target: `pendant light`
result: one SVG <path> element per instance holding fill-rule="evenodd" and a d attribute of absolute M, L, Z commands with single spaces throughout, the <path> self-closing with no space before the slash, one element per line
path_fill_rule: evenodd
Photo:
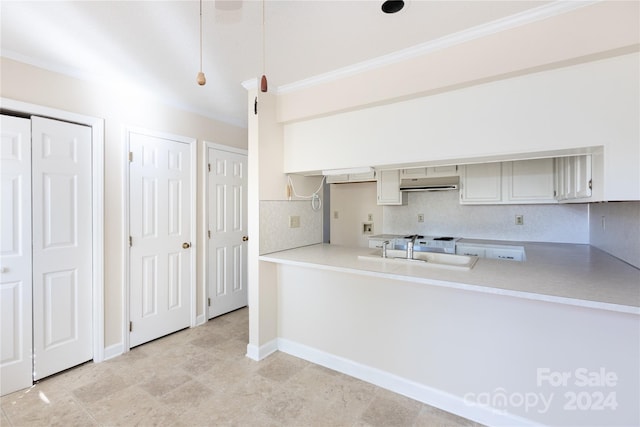
<path fill-rule="evenodd" d="M 200 20 L 200 70 L 197 75 L 196 82 L 197 80 L 198 85 L 202 86 L 206 84 L 206 78 L 202 70 L 202 44 L 203 46 L 202 39 L 203 39 L 202 34 L 202 0 L 200 0 L 200 16 L 199 14 Z"/>
<path fill-rule="evenodd" d="M 265 0 L 262 0 L 262 63 L 263 73 L 261 79 L 260 87 L 262 92 L 267 92 L 268 88 L 267 78 L 265 74 L 266 62 L 266 53 L 265 44 L 266 46 L 265 37 Z"/>

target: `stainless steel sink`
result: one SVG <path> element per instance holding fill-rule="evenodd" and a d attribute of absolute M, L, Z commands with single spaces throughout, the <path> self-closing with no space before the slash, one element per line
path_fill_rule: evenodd
<path fill-rule="evenodd" d="M 377 250 L 368 255 L 359 255 L 358 259 L 369 261 L 410 265 L 422 266 L 426 268 L 441 268 L 459 270 L 469 270 L 473 268 L 478 259 L 478 256 L 457 255 L 444 253 L 424 252 L 414 252 L 412 259 L 406 259 L 406 251 L 398 250 L 387 250 L 387 257 L 383 259 L 381 250 Z"/>

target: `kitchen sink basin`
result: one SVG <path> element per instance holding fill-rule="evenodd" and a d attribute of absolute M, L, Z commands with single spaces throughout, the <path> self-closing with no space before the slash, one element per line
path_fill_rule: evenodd
<path fill-rule="evenodd" d="M 458 270 L 470 270 L 478 260 L 478 256 L 457 255 L 444 253 L 424 252 L 414 252 L 413 259 L 406 259 L 406 251 L 398 250 L 387 250 L 387 258 L 382 258 L 382 250 L 377 250 L 368 255 L 361 255 L 357 258 L 361 260 L 389 263 L 422 266 L 429 268 L 442 268 Z"/>

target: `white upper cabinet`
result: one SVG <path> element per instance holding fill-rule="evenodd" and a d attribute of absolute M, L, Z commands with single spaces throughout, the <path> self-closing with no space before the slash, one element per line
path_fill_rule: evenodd
<path fill-rule="evenodd" d="M 554 162 L 552 158 L 540 159 L 506 162 L 503 163 L 503 169 L 504 201 L 516 203 L 555 203 L 554 194 Z"/>
<path fill-rule="evenodd" d="M 372 181 L 376 181 L 376 174 L 375 171 L 353 174 L 328 175 L 326 178 L 326 184 L 339 183 L 362 182 Z"/>
<path fill-rule="evenodd" d="M 592 155 L 581 155 L 577 156 L 564 157 L 555 159 L 555 198 L 559 201 L 566 201 L 589 200 L 592 195 Z"/>
<path fill-rule="evenodd" d="M 546 203 L 557 203 L 554 197 L 554 163 L 552 158 L 547 159 L 539 159 L 466 165 L 461 168 L 461 188 L 460 199 L 462 204 L 523 204 Z"/>
<path fill-rule="evenodd" d="M 400 191 L 400 170 L 379 170 L 377 173 L 377 205 L 404 205 L 407 201 L 406 193 Z"/>
<path fill-rule="evenodd" d="M 462 204 L 493 204 L 502 203 L 502 164 L 498 162 L 494 163 L 487 163 L 467 165 L 461 167 L 461 177 L 460 200 Z"/>
<path fill-rule="evenodd" d="M 453 165 L 449 166 L 426 167 L 418 168 L 401 169 L 401 179 L 408 178 L 431 178 L 444 177 L 459 176 L 458 167 L 459 166 Z"/>

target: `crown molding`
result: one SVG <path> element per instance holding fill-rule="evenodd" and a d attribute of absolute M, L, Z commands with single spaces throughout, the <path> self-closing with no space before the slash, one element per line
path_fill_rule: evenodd
<path fill-rule="evenodd" d="M 279 86 L 276 91 L 277 94 L 284 94 L 337 80 L 411 59 L 500 32 L 559 15 L 603 1 L 595 0 L 575 1 L 558 0 L 551 3 L 540 6 L 448 35 L 386 55 L 358 63 L 285 85 Z"/>
<path fill-rule="evenodd" d="M 257 89 L 258 85 L 258 78 L 252 78 L 254 79 L 249 79 L 242 82 L 241 83 L 242 86 L 248 91 L 253 89 Z"/>

